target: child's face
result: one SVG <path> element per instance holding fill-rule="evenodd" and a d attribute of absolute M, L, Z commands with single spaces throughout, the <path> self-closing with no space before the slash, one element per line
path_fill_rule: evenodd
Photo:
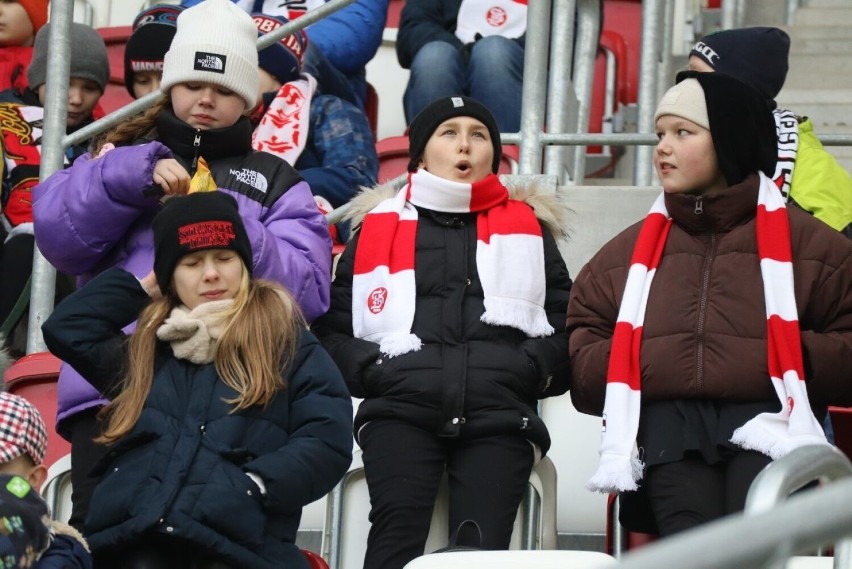
<path fill-rule="evenodd" d="M 28 15 L 22 6 L 15 0 L 0 0 L 0 47 L 17 46 L 31 46 L 34 41 L 34 32 L 33 27 Z"/>
<path fill-rule="evenodd" d="M 90 79 L 74 77 L 71 77 L 69 81 L 68 102 L 66 128 L 72 128 L 81 124 L 86 118 L 90 116 L 94 108 L 103 93 L 97 83 Z M 45 100 L 46 84 L 43 84 L 38 87 L 37 92 L 40 103 L 43 107 Z"/>
<path fill-rule="evenodd" d="M 434 175 L 453 181 L 464 183 L 475 183 L 490 174 L 494 155 L 494 149 L 488 129 L 482 122 L 471 117 L 460 116 L 451 118 L 443 123 L 435 130 L 425 146 L 420 166 Z"/>
<path fill-rule="evenodd" d="M 244 267 L 241 257 L 234 251 L 229 249 L 209 249 L 186 255 L 179 260 L 173 274 L 173 289 L 183 304 L 187 306 L 190 310 L 203 303 L 218 300 L 232 299 L 238 293 L 242 278 Z"/>
<path fill-rule="evenodd" d="M 656 171 L 666 193 L 685 193 L 701 195 L 726 189 L 727 184 L 719 166 L 710 131 L 688 120 L 672 115 L 663 115 L 656 121 L 656 131 L 658 139 L 653 158 Z"/>
<path fill-rule="evenodd" d="M 149 93 L 158 90 L 160 87 L 162 75 L 162 71 L 139 71 L 134 73 L 132 88 L 135 98 L 140 98 Z"/>
<path fill-rule="evenodd" d="M 170 91 L 173 109 L 177 117 L 194 128 L 204 130 L 228 127 L 234 125 L 246 110 L 246 104 L 242 97 L 234 92 L 215 84 L 203 82 L 188 82 L 174 85 Z"/>

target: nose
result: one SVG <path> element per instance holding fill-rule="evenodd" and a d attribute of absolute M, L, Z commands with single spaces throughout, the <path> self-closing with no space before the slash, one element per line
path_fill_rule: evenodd
<path fill-rule="evenodd" d="M 68 93 L 68 103 L 73 106 L 80 105 L 82 101 L 81 92 L 79 88 L 75 86 L 70 86 Z"/>
<path fill-rule="evenodd" d="M 199 103 L 208 106 L 212 106 L 214 102 L 214 96 L 215 94 L 213 86 L 206 86 L 201 89 Z"/>
<path fill-rule="evenodd" d="M 466 134 L 460 134 L 458 138 L 459 151 L 465 153 L 469 152 L 470 148 L 470 136 Z"/>
<path fill-rule="evenodd" d="M 152 91 L 156 91 L 160 89 L 161 81 L 161 76 L 157 74 L 152 74 L 150 81 L 151 89 Z"/>
<path fill-rule="evenodd" d="M 670 153 L 671 149 L 671 146 L 666 136 L 667 135 L 661 135 L 655 148 L 657 154 L 662 155 Z"/>
<path fill-rule="evenodd" d="M 218 268 L 215 262 L 211 259 L 204 260 L 204 270 L 203 277 L 206 282 L 216 281 L 220 275 Z"/>

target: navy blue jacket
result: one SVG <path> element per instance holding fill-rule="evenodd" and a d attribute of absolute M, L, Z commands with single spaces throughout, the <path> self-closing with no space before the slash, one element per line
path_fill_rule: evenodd
<path fill-rule="evenodd" d="M 303 506 L 325 495 L 340 479 L 351 462 L 352 401 L 338 369 L 310 331 L 303 331 L 295 359 L 285 376 L 287 385 L 265 408 L 255 407 L 234 412 L 227 402 L 238 394 L 220 380 L 213 364 L 197 365 L 174 357 L 169 345 L 162 342 L 154 367 L 153 385 L 141 415 L 131 432 L 113 445 L 106 457 L 95 468 L 92 474 L 102 477 L 93 495 L 85 530 L 93 550 L 118 546 L 147 533 L 161 533 L 189 541 L 221 556 L 222 560 L 239 567 L 265 568 L 308 568 L 306 561 L 294 543 Z M 116 268 L 105 271 L 60 304 L 42 328 L 50 350 L 88 378 L 103 392 L 115 395 L 126 343 L 120 329 L 135 319 L 149 299 L 139 283 L 130 273 Z M 266 486 L 265 496 L 246 473 L 258 474 Z"/>

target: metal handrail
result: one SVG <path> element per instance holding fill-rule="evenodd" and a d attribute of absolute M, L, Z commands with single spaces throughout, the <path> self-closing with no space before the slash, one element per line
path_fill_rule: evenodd
<path fill-rule="evenodd" d="M 808 552 L 852 535 L 852 509 L 844 506 L 852 502 L 852 478 L 845 478 L 820 488 L 798 494 L 767 511 L 752 515 L 743 513 L 730 516 L 629 552 L 623 557 L 617 566 L 622 569 L 655 569 L 671 567 L 689 567 L 693 569 L 749 569 L 773 566 L 792 556 Z"/>

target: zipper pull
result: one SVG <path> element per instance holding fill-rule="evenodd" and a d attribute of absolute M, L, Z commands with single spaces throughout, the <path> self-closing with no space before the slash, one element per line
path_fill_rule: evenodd
<path fill-rule="evenodd" d="M 193 142 L 194 150 L 194 155 L 193 160 L 191 166 L 192 172 L 192 176 L 196 172 L 199 155 L 201 140 L 201 130 L 197 128 L 194 138 Z"/>
<path fill-rule="evenodd" d="M 698 196 L 695 203 L 694 212 L 697 216 L 703 213 L 703 196 Z"/>

